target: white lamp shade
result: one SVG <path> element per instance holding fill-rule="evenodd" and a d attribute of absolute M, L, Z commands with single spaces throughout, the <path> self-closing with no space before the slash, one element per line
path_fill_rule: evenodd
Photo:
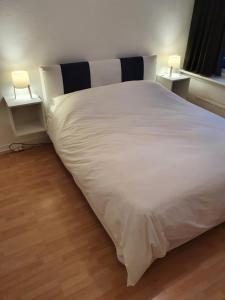
<path fill-rule="evenodd" d="M 172 55 L 170 56 L 169 57 L 168 62 L 168 66 L 173 68 L 175 69 L 179 69 L 180 67 L 180 65 L 181 57 L 177 55 Z"/>
<path fill-rule="evenodd" d="M 27 71 L 15 71 L 13 72 L 12 73 L 12 78 L 13 86 L 16 88 L 21 89 L 26 88 L 28 87 L 30 83 L 29 76 Z"/>

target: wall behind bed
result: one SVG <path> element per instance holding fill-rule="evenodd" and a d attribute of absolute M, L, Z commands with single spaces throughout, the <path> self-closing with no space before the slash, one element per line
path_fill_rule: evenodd
<path fill-rule="evenodd" d="M 30 72 L 31 84 L 34 92 L 41 94 L 40 81 L 37 69 L 40 65 L 44 65 L 81 60 L 92 60 L 137 55 L 161 54 L 161 62 L 164 54 L 176 53 L 184 56 L 192 13 L 194 0 L 72 0 L 0 0 L 0 96 L 8 94 L 9 90 L 10 71 L 14 69 L 25 69 Z M 9 125 L 7 112 L 3 102 L 0 102 L 0 147 L 16 140 Z"/>

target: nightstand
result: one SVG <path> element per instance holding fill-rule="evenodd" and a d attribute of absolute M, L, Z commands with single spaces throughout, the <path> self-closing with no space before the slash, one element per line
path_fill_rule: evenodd
<path fill-rule="evenodd" d="M 171 91 L 184 98 L 187 98 L 188 96 L 190 80 L 190 77 L 186 76 L 182 74 L 173 74 L 171 78 L 168 74 L 164 75 L 158 75 L 157 77 L 157 81 L 163 85 L 165 87 Z"/>
<path fill-rule="evenodd" d="M 25 99 L 5 99 L 8 108 L 10 119 L 11 124 L 13 131 L 16 136 L 22 136 L 36 133 L 40 132 L 44 132 L 46 130 L 45 117 L 41 98 L 37 98 Z"/>

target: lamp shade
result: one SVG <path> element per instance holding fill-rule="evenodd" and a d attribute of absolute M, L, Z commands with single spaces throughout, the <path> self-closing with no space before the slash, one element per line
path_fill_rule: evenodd
<path fill-rule="evenodd" d="M 168 66 L 173 68 L 175 69 L 179 69 L 180 67 L 180 65 L 181 57 L 177 55 L 172 55 L 170 56 L 169 57 L 168 62 Z"/>
<path fill-rule="evenodd" d="M 28 87 L 30 83 L 29 76 L 27 71 L 15 71 L 13 72 L 12 73 L 12 78 L 13 86 L 16 88 L 21 89 L 26 88 Z"/>

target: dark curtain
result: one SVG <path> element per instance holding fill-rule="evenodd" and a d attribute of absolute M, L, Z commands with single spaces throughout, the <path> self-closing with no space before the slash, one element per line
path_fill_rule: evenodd
<path fill-rule="evenodd" d="M 196 0 L 195 3 L 193 13 L 192 20 L 187 47 L 184 63 L 184 68 L 185 70 L 193 72 L 207 76 L 216 75 L 221 75 L 221 70 L 224 53 L 225 45 L 225 0 Z"/>

